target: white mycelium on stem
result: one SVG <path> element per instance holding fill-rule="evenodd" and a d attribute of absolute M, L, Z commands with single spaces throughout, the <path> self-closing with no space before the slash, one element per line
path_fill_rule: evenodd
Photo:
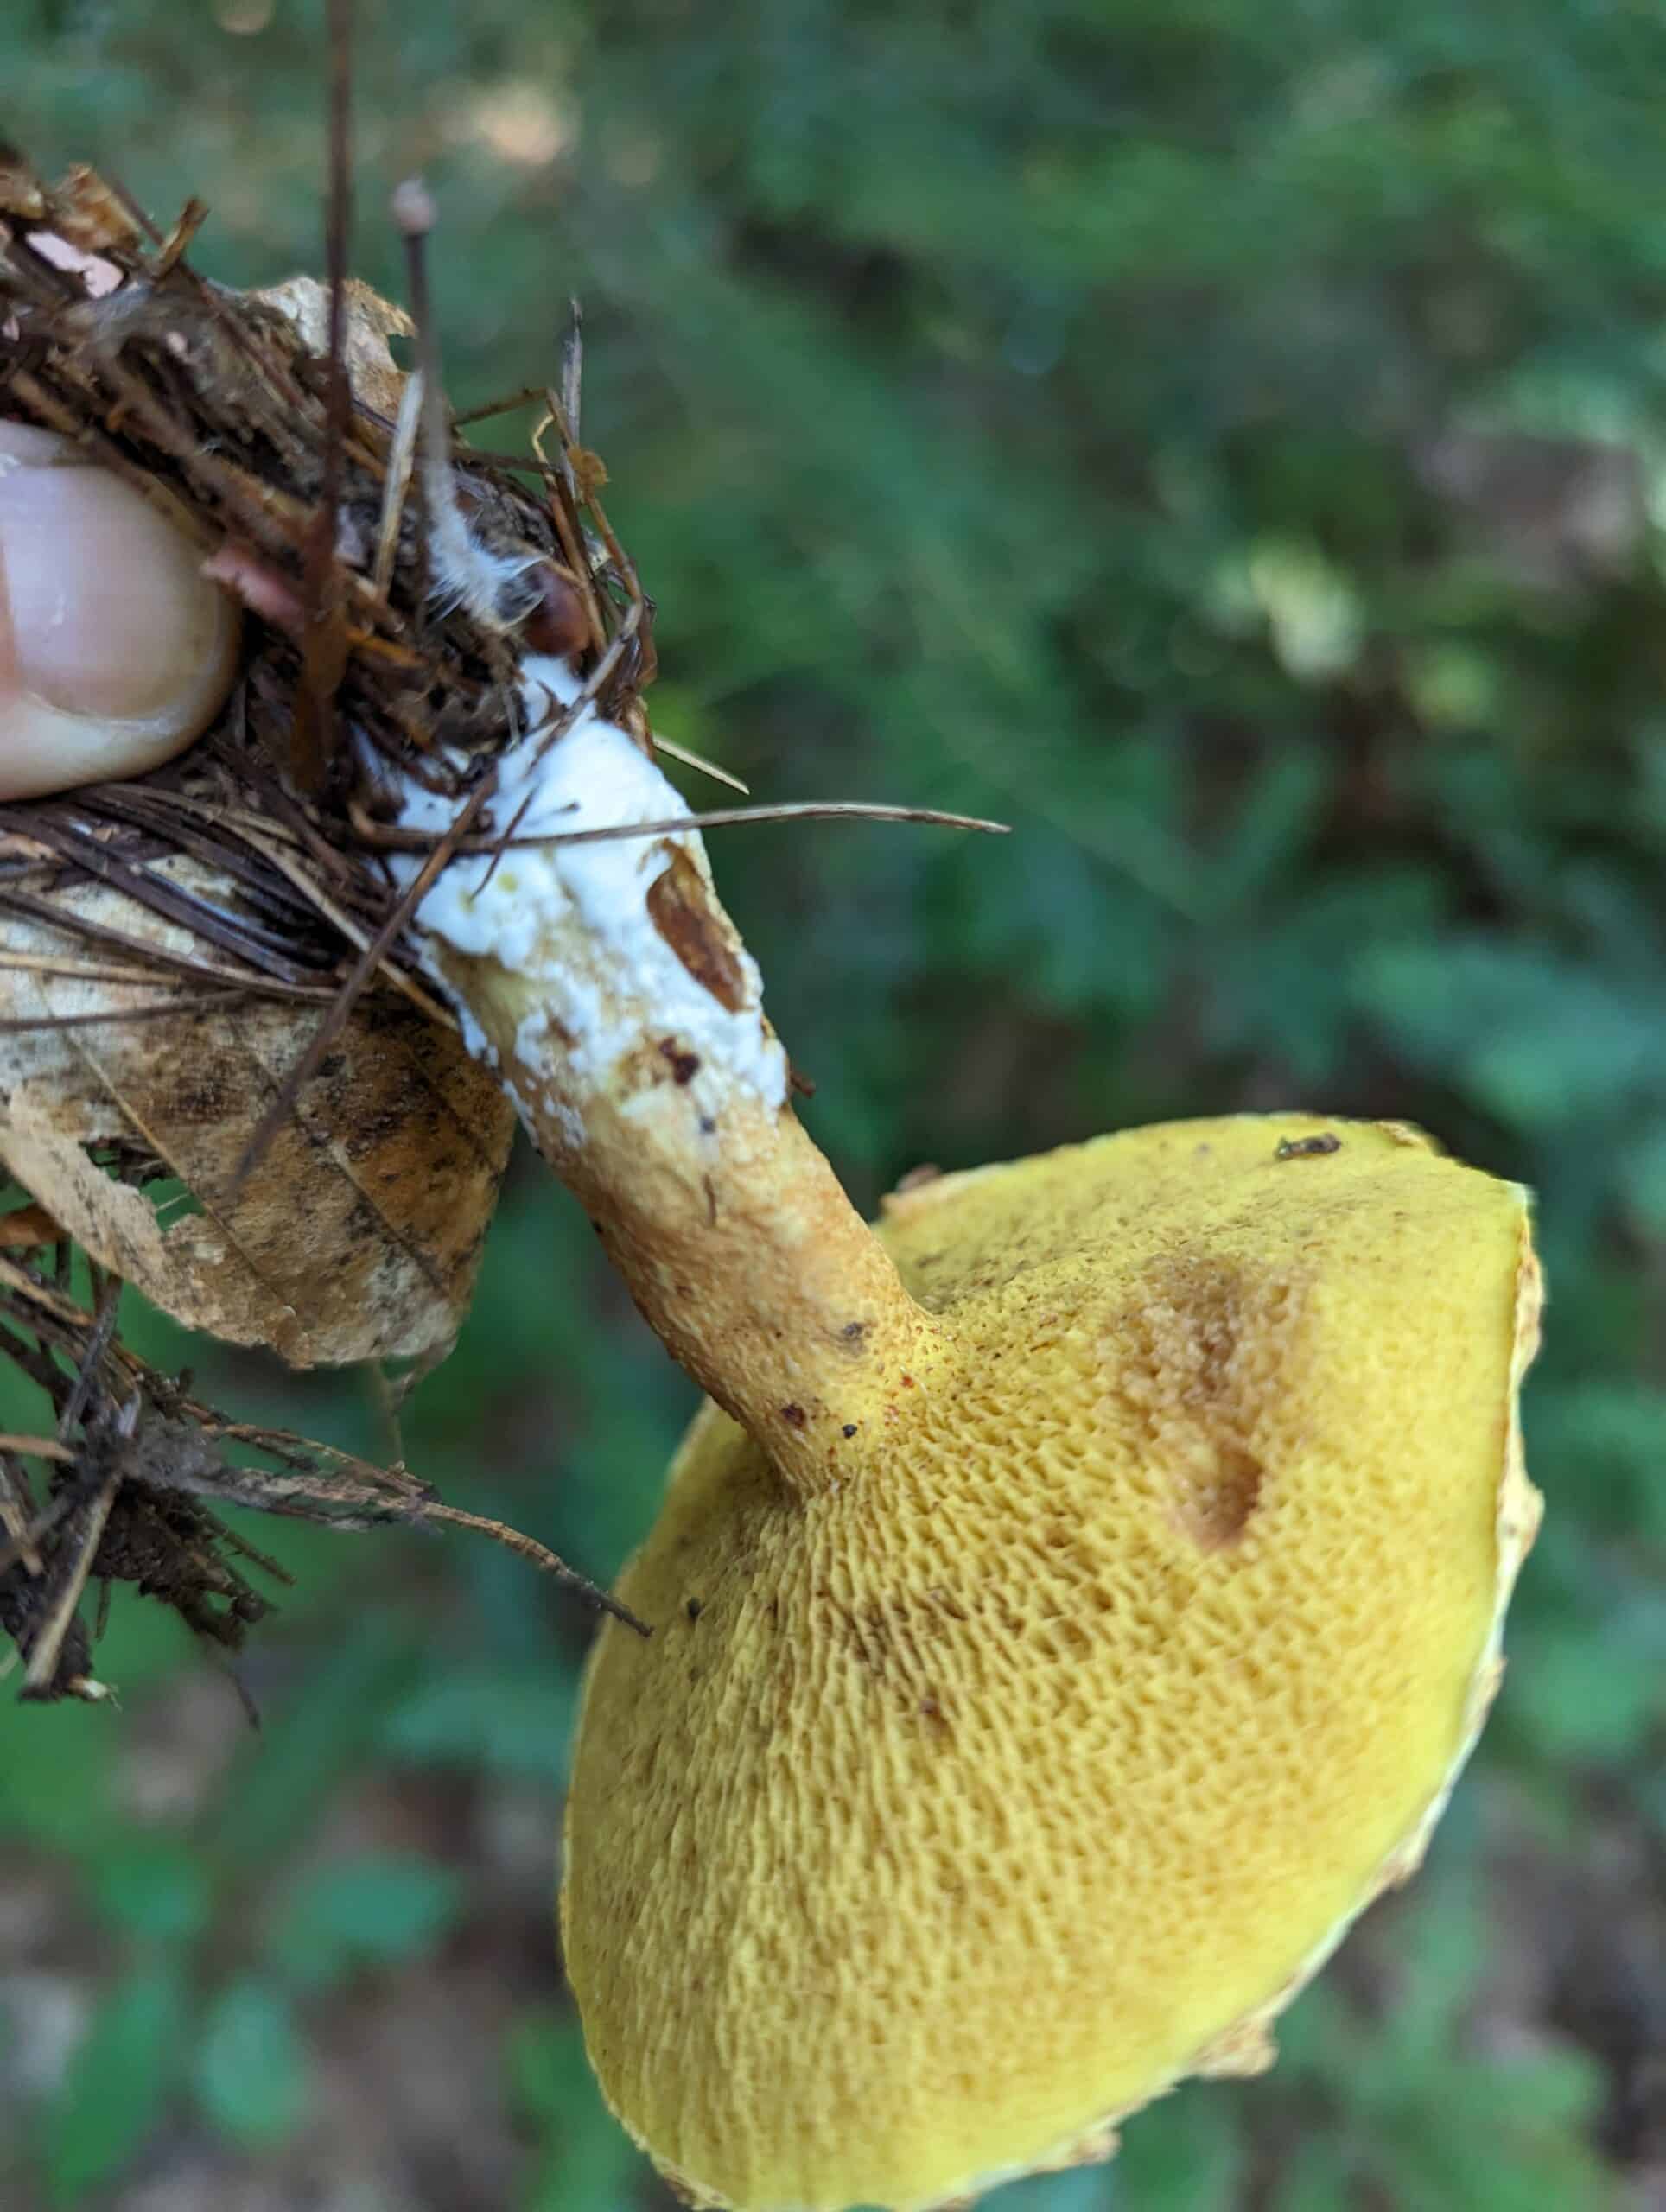
<path fill-rule="evenodd" d="M 575 1146 L 584 1142 L 583 1094 L 599 1084 L 613 1091 L 620 1065 L 647 1046 L 696 1109 L 719 1113 L 739 1095 L 773 1109 L 787 1097 L 786 1056 L 763 1018 L 759 970 L 716 907 L 706 856 L 698 834 L 682 830 L 568 843 L 574 833 L 677 820 L 687 811 L 682 797 L 626 731 L 585 705 L 565 732 L 550 741 L 550 722 L 577 700 L 583 686 L 569 661 L 536 655 L 524 662 L 520 705 L 529 731 L 499 760 L 491 810 L 497 823 L 513 826 L 513 842 L 501 853 L 459 855 L 444 869 L 417 909 L 420 926 L 453 954 L 493 965 L 524 986 L 528 999 L 505 1071 L 530 1122 L 537 1098 L 552 1097 Z M 404 805 L 403 826 L 437 835 L 449 824 L 453 802 L 416 790 Z M 470 1045 L 496 1058 L 477 1016 L 469 1014 Z M 406 857 L 400 868 L 409 880 L 418 863 Z"/>
<path fill-rule="evenodd" d="M 760 973 L 716 899 L 702 839 L 686 830 L 570 843 L 574 831 L 681 818 L 684 802 L 631 736 L 585 702 L 560 735 L 550 728 L 581 695 L 570 662 L 535 656 L 522 662 L 521 707 L 531 729 L 498 761 L 492 821 L 514 835 L 505 850 L 455 856 L 423 898 L 417 916 L 430 970 L 461 1009 L 469 1045 L 500 1072 L 534 1141 L 582 1202 L 647 1319 L 705 1389 L 804 1481 L 822 1479 L 853 1450 L 843 1409 L 848 1381 L 927 1367 L 931 1327 L 790 1109 L 787 1058 L 763 1014 Z M 452 802 L 415 792 L 405 805 L 405 825 L 434 833 L 449 827 Z"/>

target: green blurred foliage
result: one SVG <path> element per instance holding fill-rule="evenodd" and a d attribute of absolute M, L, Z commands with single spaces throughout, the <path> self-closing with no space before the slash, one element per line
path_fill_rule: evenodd
<path fill-rule="evenodd" d="M 1288 2063 L 1262 2084 L 1192 2087 L 1133 2124 L 1115 2165 L 1012 2189 L 1002 2212 L 1319 2212 L 1356 2205 L 1559 2212 L 1609 2203 L 1666 2142 L 1636 2068 L 1666 2044 L 1666 1990 L 1621 1974 L 1571 1909 L 1595 1849 L 1643 1873 L 1608 1901 L 1616 1955 L 1657 1959 L 1666 1866 L 1666 860 L 1665 22 L 1650 8 L 1437 0 L 750 0 L 718 12 L 673 0 L 390 0 L 360 8 L 358 265 L 397 289 L 386 188 L 420 162 L 442 204 L 433 274 L 455 400 L 470 405 L 548 374 L 569 292 L 588 311 L 587 434 L 614 468 L 614 515 L 660 607 L 658 725 L 778 796 L 909 798 L 1008 817 L 1009 841 L 844 826 L 722 832 L 715 858 L 796 1059 L 820 1086 L 808 1118 L 864 1204 L 922 1158 L 957 1166 L 1144 1119 L 1284 1103 L 1409 1118 L 1537 1192 L 1553 1300 L 1527 1419 L 1549 1516 L 1512 1618 L 1509 1687 L 1424 1885 L 1374 1917 L 1289 2023 Z M 455 1544 L 262 1529 L 299 1582 L 248 1669 L 266 1725 L 175 1810 L 135 1794 L 135 1745 L 208 1664 L 138 1603 L 118 1605 L 104 1662 L 124 1711 L 0 1714 L 0 1819 L 8 1857 L 65 1884 L 96 1999 L 56 2084 L 0 2145 L 8 2202 L 86 2202 L 194 2126 L 262 2172 L 314 2123 L 333 2008 L 448 1974 L 502 1914 L 473 1837 L 518 1808 L 552 1853 L 585 1622 L 503 1554 Z M 105 162 L 161 213 L 194 190 L 214 207 L 199 261 L 236 282 L 319 263 L 320 9 L 275 0 L 20 0 L 0 16 L 3 128 L 40 157 Z M 607 1576 L 645 1525 L 688 1393 L 599 1274 L 582 1224 L 529 1168 L 508 1193 L 469 1328 L 404 1424 L 420 1471 Z M 507 2196 L 410 2182 L 401 2206 L 489 2202 L 555 2212 L 659 2201 L 589 2088 L 536 1892 L 511 1929 L 506 2021 L 476 2116 L 518 2145 Z M 364 1448 L 385 1448 L 368 1394 L 190 1347 L 223 1397 Z M 355 1836 L 366 1791 L 427 1808 L 416 1834 Z"/>

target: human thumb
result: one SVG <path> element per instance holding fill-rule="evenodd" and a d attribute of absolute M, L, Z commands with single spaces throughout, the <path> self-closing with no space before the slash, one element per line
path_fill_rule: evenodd
<path fill-rule="evenodd" d="M 0 421 L 0 799 L 33 797 L 88 783 L 137 776 L 181 750 L 205 729 L 229 691 L 235 668 L 240 616 L 232 599 L 200 575 L 199 554 L 188 539 L 118 476 L 82 462 L 74 448 L 48 431 Z"/>

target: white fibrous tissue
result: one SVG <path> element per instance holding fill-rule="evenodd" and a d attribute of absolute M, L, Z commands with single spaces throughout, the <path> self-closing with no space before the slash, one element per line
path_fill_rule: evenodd
<path fill-rule="evenodd" d="M 566 660 L 535 656 L 523 663 L 522 715 L 529 732 L 499 758 L 496 789 L 488 803 L 493 830 L 513 829 L 514 842 L 501 854 L 459 855 L 449 861 L 417 907 L 419 926 L 464 954 L 487 958 L 538 985 L 537 1007 L 519 1025 L 515 1057 L 535 1075 L 558 1059 L 566 1090 L 601 1080 L 611 1065 L 633 1048 L 668 1039 L 700 1063 L 700 1090 L 716 1103 L 722 1089 L 742 1088 L 773 1107 L 787 1096 L 786 1057 L 762 1019 L 760 976 L 749 956 L 736 948 L 743 988 L 739 1008 L 731 1010 L 690 972 L 653 923 L 646 894 L 670 862 L 667 848 L 680 849 L 706 874 L 698 835 L 680 831 L 573 844 L 519 842 L 573 830 L 680 818 L 687 803 L 626 732 L 587 705 L 569 730 L 549 743 L 550 722 L 577 697 L 582 685 Z M 450 827 L 458 802 L 411 785 L 402 810 L 401 826 L 437 836 Z M 470 1050 L 492 1057 L 477 1024 L 461 1008 Z M 412 853 L 393 861 L 397 878 L 409 882 L 423 861 Z"/>

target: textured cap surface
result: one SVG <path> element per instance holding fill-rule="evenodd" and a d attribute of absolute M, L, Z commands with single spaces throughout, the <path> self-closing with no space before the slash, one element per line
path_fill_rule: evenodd
<path fill-rule="evenodd" d="M 1105 2145 L 1105 2125 L 1192 2070 L 1253 2070 L 1269 2056 L 1263 2025 L 1384 1882 L 1408 1872 L 1497 1682 L 1497 1623 L 1537 1508 L 1521 1470 L 1514 1393 L 1535 1339 L 1538 1295 L 1523 1192 L 1440 1157 L 1411 1131 L 1284 1116 L 1170 1125 L 927 1184 L 891 1204 L 882 1233 L 913 1294 L 940 1319 L 940 1356 L 850 1410 L 866 1450 L 818 1495 L 791 1495 L 741 1429 L 708 1408 L 685 1440 L 660 1521 L 620 1586 L 652 1641 L 604 1627 L 588 1686 L 570 1799 L 564 1918 L 569 1961 L 596 2070 L 614 2108 L 697 2202 L 757 2208 L 925 2207 Z M 1287 1146 L 1330 1131 L 1338 1147 L 1290 1156 Z"/>

